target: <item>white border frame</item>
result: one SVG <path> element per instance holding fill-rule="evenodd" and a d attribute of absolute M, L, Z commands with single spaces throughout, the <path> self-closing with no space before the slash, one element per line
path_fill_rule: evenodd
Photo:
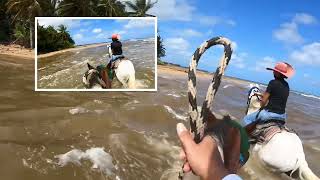
<path fill-rule="evenodd" d="M 141 92 L 145 91 L 146 92 L 152 92 L 157 91 L 157 29 L 158 21 L 157 17 L 35 17 L 35 52 L 34 50 L 35 56 L 35 91 L 70 91 L 77 92 L 81 91 L 90 92 L 112 92 L 116 91 L 123 92 L 133 92 L 131 91 Z M 39 89 L 37 85 L 38 83 L 38 77 L 37 70 L 38 72 L 37 63 L 38 60 L 37 55 L 37 23 L 39 19 L 90 19 L 110 19 L 114 20 L 119 19 L 129 20 L 134 19 L 153 19 L 155 22 L 154 28 L 155 34 L 154 40 L 155 46 L 155 74 L 155 85 L 154 89 Z"/>

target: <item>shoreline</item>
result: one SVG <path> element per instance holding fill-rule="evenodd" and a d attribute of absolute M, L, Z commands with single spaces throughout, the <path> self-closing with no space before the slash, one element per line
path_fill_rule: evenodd
<path fill-rule="evenodd" d="M 96 43 L 98 44 L 83 45 L 77 46 L 73 48 L 70 48 L 57 51 L 47 53 L 43 54 L 37 55 L 37 58 L 45 58 L 53 56 L 59 54 L 63 53 L 68 52 L 79 50 L 81 50 L 89 48 L 93 48 L 103 46 L 105 46 L 111 43 Z"/>

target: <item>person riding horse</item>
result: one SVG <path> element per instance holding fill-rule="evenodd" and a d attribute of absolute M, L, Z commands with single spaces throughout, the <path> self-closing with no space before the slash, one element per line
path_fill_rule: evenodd
<path fill-rule="evenodd" d="M 125 58 L 124 57 L 122 49 L 122 43 L 120 41 L 120 35 L 118 34 L 112 34 L 111 40 L 112 38 L 111 48 L 112 52 L 112 56 L 109 62 L 107 67 L 112 68 L 113 63 L 117 60 L 121 58 Z"/>
<path fill-rule="evenodd" d="M 284 125 L 286 118 L 287 120 L 287 115 L 285 111 L 286 105 L 290 90 L 289 85 L 285 80 L 286 79 L 292 77 L 294 73 L 294 69 L 290 64 L 283 62 L 278 62 L 274 68 L 265 68 L 273 71 L 274 79 L 270 81 L 264 94 L 254 94 L 261 97 L 262 97 L 260 110 L 245 116 L 242 121 L 243 124 L 249 132 L 252 130 L 257 122 L 266 122 L 272 120 L 281 121 Z"/>

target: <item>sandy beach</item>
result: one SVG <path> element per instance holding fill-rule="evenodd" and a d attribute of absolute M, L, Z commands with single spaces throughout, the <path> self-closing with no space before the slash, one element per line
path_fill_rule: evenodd
<path fill-rule="evenodd" d="M 14 44 L 8 45 L 0 44 L 0 55 L 7 55 L 23 59 L 34 59 L 34 50 L 32 49 L 25 48 L 19 45 Z"/>

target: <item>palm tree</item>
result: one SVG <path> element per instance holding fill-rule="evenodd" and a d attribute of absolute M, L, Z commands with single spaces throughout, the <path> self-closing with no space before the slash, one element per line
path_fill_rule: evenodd
<path fill-rule="evenodd" d="M 120 2 L 121 1 L 113 0 L 99 0 L 98 7 L 99 8 L 101 8 L 99 15 L 109 17 L 113 17 L 126 16 L 125 5 Z"/>
<path fill-rule="evenodd" d="M 130 12 L 128 13 L 132 16 L 141 17 L 150 16 L 154 17 L 153 15 L 147 14 L 147 11 L 151 9 L 157 2 L 157 0 L 154 2 L 149 1 L 151 0 L 135 0 L 135 3 L 128 1 L 125 2 L 128 7 L 134 11 L 135 12 Z"/>
<path fill-rule="evenodd" d="M 95 8 L 97 4 L 97 0 L 64 0 L 60 2 L 57 9 L 59 15 L 62 16 L 83 16 L 81 17 L 88 16 L 96 16 L 97 14 L 95 10 Z"/>
<path fill-rule="evenodd" d="M 160 35 L 158 31 L 157 40 L 157 57 L 160 58 L 165 56 L 166 54 L 165 49 L 166 51 L 166 49 L 163 44 L 163 40 Z"/>
<path fill-rule="evenodd" d="M 7 12 L 12 14 L 13 16 L 13 22 L 14 22 L 20 19 L 21 20 L 22 20 L 29 24 L 29 25 L 30 47 L 33 48 L 33 35 L 34 17 L 36 16 L 40 16 L 42 15 L 42 11 L 41 4 L 46 1 L 36 0 L 8 0 L 7 4 Z"/>

